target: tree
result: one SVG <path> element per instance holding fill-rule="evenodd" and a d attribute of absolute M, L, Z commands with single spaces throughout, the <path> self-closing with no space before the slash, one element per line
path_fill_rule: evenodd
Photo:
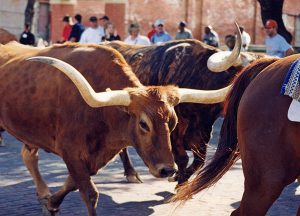
<path fill-rule="evenodd" d="M 289 32 L 287 30 L 283 22 L 282 16 L 282 12 L 284 1 L 285 0 L 258 0 L 259 4 L 260 2 L 261 10 L 261 15 L 263 24 L 265 24 L 268 19 L 272 19 L 277 21 L 278 25 L 278 33 L 284 37 L 287 41 L 289 43 L 291 43 L 292 39 L 292 34 Z"/>
<path fill-rule="evenodd" d="M 28 0 L 27 3 L 27 5 L 25 11 L 25 23 L 23 24 L 29 24 L 30 27 L 32 24 L 34 13 L 34 5 L 36 0 Z"/>

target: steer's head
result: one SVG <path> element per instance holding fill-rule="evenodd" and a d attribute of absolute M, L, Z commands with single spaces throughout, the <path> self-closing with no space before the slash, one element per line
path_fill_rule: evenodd
<path fill-rule="evenodd" d="M 96 93 L 80 72 L 70 65 L 58 59 L 47 57 L 33 57 L 28 60 L 42 61 L 49 64 L 57 68 L 64 73 L 71 79 L 78 89 L 86 103 L 92 107 L 119 106 L 123 106 L 127 107 L 128 112 L 131 116 L 129 123 L 130 135 L 130 140 L 133 144 L 139 154 L 149 168 L 150 172 L 157 177 L 167 177 L 172 175 L 176 170 L 174 160 L 171 149 L 170 134 L 177 124 L 177 118 L 174 109 L 175 104 L 187 102 L 192 103 L 204 103 L 209 104 L 222 102 L 225 98 L 226 94 L 230 87 L 219 90 L 208 91 L 179 88 L 172 86 L 150 86 L 148 87 L 140 85 L 136 87 L 128 88 L 121 90 L 116 90 Z"/>
<path fill-rule="evenodd" d="M 179 101 L 177 92 L 175 86 L 168 86 L 164 87 L 160 86 L 154 87 L 130 88 L 127 89 L 131 97 L 131 102 L 128 108 L 128 110 L 131 116 L 129 124 L 129 130 L 131 130 L 131 136 L 132 142 L 138 153 L 149 168 L 150 172 L 156 177 L 167 177 L 172 175 L 175 171 L 174 159 L 171 150 L 170 134 L 177 124 L 177 118 L 174 107 Z"/>

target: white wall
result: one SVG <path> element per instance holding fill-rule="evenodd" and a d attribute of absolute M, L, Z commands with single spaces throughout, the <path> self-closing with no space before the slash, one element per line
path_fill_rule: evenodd
<path fill-rule="evenodd" d="M 0 28 L 1 28 L 5 29 L 14 34 L 19 38 L 19 37 L 23 30 L 24 26 L 24 14 L 27 2 L 27 0 L 0 0 Z"/>

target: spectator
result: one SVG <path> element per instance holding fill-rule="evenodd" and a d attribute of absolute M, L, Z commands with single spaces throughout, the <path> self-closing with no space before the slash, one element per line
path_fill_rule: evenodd
<path fill-rule="evenodd" d="M 116 31 L 115 27 L 113 23 L 107 23 L 106 26 L 105 31 L 105 35 L 106 36 L 102 37 L 102 41 L 108 41 L 121 40 L 120 36 L 117 33 L 117 29 Z"/>
<path fill-rule="evenodd" d="M 29 24 L 25 24 L 24 26 L 24 30 L 21 35 L 20 38 L 20 40 L 19 40 L 21 44 L 28 45 L 32 45 L 32 47 L 35 43 L 35 38 L 34 34 L 31 33 Z"/>
<path fill-rule="evenodd" d="M 97 17 L 93 16 L 92 15 L 89 19 L 90 27 L 87 28 L 82 34 L 79 42 L 82 43 L 93 43 L 98 44 L 101 42 L 103 35 L 101 31 L 101 30 L 98 25 L 98 21 Z"/>
<path fill-rule="evenodd" d="M 166 42 L 172 40 L 172 38 L 169 33 L 166 32 L 164 28 L 164 21 L 160 19 L 159 19 L 155 21 L 156 33 L 152 36 L 151 41 L 152 44 L 160 44 L 164 42 Z"/>
<path fill-rule="evenodd" d="M 243 26 L 239 26 L 240 32 L 241 32 L 242 46 L 241 51 L 247 51 L 250 43 L 251 42 L 251 38 L 250 36 L 245 30 Z"/>
<path fill-rule="evenodd" d="M 179 29 L 177 33 L 176 34 L 175 38 L 176 40 L 183 39 L 189 39 L 193 38 L 193 36 L 191 30 L 187 29 L 186 26 L 186 22 L 184 21 L 180 21 L 178 25 L 178 29 Z"/>
<path fill-rule="evenodd" d="M 265 40 L 266 48 L 266 54 L 273 56 L 276 56 L 281 58 L 286 56 L 291 55 L 294 53 L 292 46 L 289 44 L 287 42 L 282 36 L 277 33 L 277 28 L 278 26 L 276 21 L 271 19 L 268 19 L 265 25 L 265 29 L 267 36 Z"/>
<path fill-rule="evenodd" d="M 82 34 L 84 30 L 84 26 L 81 24 L 82 18 L 83 17 L 79 14 L 76 14 L 74 18 L 75 18 L 75 23 L 72 27 L 72 29 L 69 37 L 69 41 L 75 42 L 79 42 L 81 35 Z"/>
<path fill-rule="evenodd" d="M 139 33 L 140 29 L 138 24 L 130 24 L 129 29 L 129 34 L 130 34 L 124 41 L 125 43 L 133 45 L 149 45 L 151 44 L 149 39 L 148 38 L 148 37 L 140 35 Z"/>
<path fill-rule="evenodd" d="M 151 25 L 152 29 L 147 33 L 147 37 L 149 38 L 150 41 L 152 37 L 156 32 L 156 29 L 154 24 Z"/>
<path fill-rule="evenodd" d="M 110 20 L 108 16 L 105 15 L 100 18 L 99 19 L 99 27 L 102 35 L 104 36 L 105 34 L 105 30 L 109 21 Z"/>
<path fill-rule="evenodd" d="M 211 46 L 218 47 L 219 45 L 219 38 L 217 33 L 213 30 L 212 26 L 208 25 L 210 26 L 206 26 L 204 30 L 205 33 L 203 38 L 203 42 Z"/>
<path fill-rule="evenodd" d="M 230 51 L 232 51 L 235 45 L 236 40 L 236 36 L 231 34 L 230 35 L 226 35 L 225 38 L 225 43 L 229 50 Z"/>
<path fill-rule="evenodd" d="M 60 41 L 58 41 L 58 43 L 62 43 L 66 42 L 69 38 L 72 28 L 71 19 L 69 16 L 64 16 L 62 22 L 63 20 L 63 28 L 62 35 Z"/>

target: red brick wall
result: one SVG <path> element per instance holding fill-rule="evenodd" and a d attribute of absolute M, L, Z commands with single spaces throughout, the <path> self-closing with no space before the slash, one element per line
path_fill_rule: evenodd
<path fill-rule="evenodd" d="M 125 20 L 125 4 L 119 3 L 118 4 L 106 3 L 105 7 L 105 11 L 106 15 L 110 18 L 110 21 L 114 23 L 115 26 L 117 31 L 121 38 L 121 40 L 124 40 L 125 34 L 124 22 Z"/>
<path fill-rule="evenodd" d="M 151 28 L 151 24 L 158 18 L 166 20 L 165 26 L 167 31 L 174 37 L 177 30 L 177 25 L 180 20 L 186 20 L 196 39 L 202 39 L 203 31 L 204 26 L 209 24 L 213 26 L 218 33 L 222 44 L 224 44 L 224 39 L 225 35 L 234 33 L 235 28 L 233 22 L 237 21 L 239 25 L 243 25 L 252 38 L 252 43 L 260 44 L 264 43 L 265 34 L 262 23 L 260 13 L 260 6 L 257 0 L 245 0 L 241 1 L 227 0 L 222 1 L 216 0 L 163 0 L 165 1 L 151 0 L 144 1 L 138 0 L 129 0 L 124 3 L 115 4 L 97 0 L 77 0 L 77 4 L 73 6 L 67 5 L 52 5 L 52 26 L 51 31 L 52 37 L 52 41 L 57 41 L 60 37 L 62 26 L 61 18 L 66 14 L 73 16 L 79 12 L 83 17 L 83 24 L 88 26 L 88 19 L 92 14 L 98 17 L 107 14 L 115 25 L 122 39 L 128 35 L 127 29 L 130 22 L 137 21 L 141 26 L 141 33 L 145 35 Z M 290 0 L 285 2 L 283 12 L 290 14 L 299 14 L 300 8 L 299 0 Z M 287 28 L 293 33 L 294 17 L 289 16 Z"/>
<path fill-rule="evenodd" d="M 90 25 L 89 24 L 89 17 L 91 16 L 95 16 L 99 18 L 105 14 L 105 4 L 103 1 L 95 0 L 77 0 L 78 4 L 74 6 L 74 15 L 78 13 L 82 15 L 83 19 L 83 24 L 86 26 Z"/>
<path fill-rule="evenodd" d="M 245 27 L 247 32 L 253 37 L 255 33 L 255 24 L 256 26 L 256 31 L 260 29 L 260 13 L 258 10 L 256 25 L 254 20 L 255 8 L 255 4 L 256 0 L 235 1 L 231 0 L 222 1 L 216 0 L 187 0 L 181 1 L 167 0 L 163 1 L 149 0 L 144 2 L 142 7 L 140 0 L 129 0 L 126 9 L 126 24 L 133 20 L 137 20 L 142 26 L 142 34 L 145 34 L 150 28 L 151 23 L 158 18 L 163 18 L 166 22 L 166 30 L 174 37 L 177 30 L 177 25 L 180 20 L 186 20 L 188 23 L 188 27 L 193 31 L 194 37 L 201 40 L 203 33 L 204 26 L 208 25 L 212 25 L 218 33 L 221 41 L 223 43 L 225 35 L 234 33 L 235 28 L 234 25 L 234 20 Z M 257 43 L 262 43 L 263 36 L 257 36 Z"/>
<path fill-rule="evenodd" d="M 179 21 L 185 19 L 185 7 L 184 1 L 165 0 L 165 1 L 150 0 L 141 2 L 140 0 L 129 0 L 126 9 L 126 25 L 132 21 L 137 21 L 141 26 L 141 33 L 145 35 L 151 29 L 151 25 L 155 20 L 160 18 L 165 20 L 165 29 L 174 37 L 176 33 L 177 29 L 177 25 Z M 126 31 L 127 35 L 129 33 Z"/>
<path fill-rule="evenodd" d="M 73 10 L 74 6 L 73 5 L 65 4 L 59 5 L 61 4 L 55 4 L 51 5 L 51 22 L 50 37 L 53 43 L 61 39 L 63 24 L 62 20 L 65 15 L 72 15 Z"/>

